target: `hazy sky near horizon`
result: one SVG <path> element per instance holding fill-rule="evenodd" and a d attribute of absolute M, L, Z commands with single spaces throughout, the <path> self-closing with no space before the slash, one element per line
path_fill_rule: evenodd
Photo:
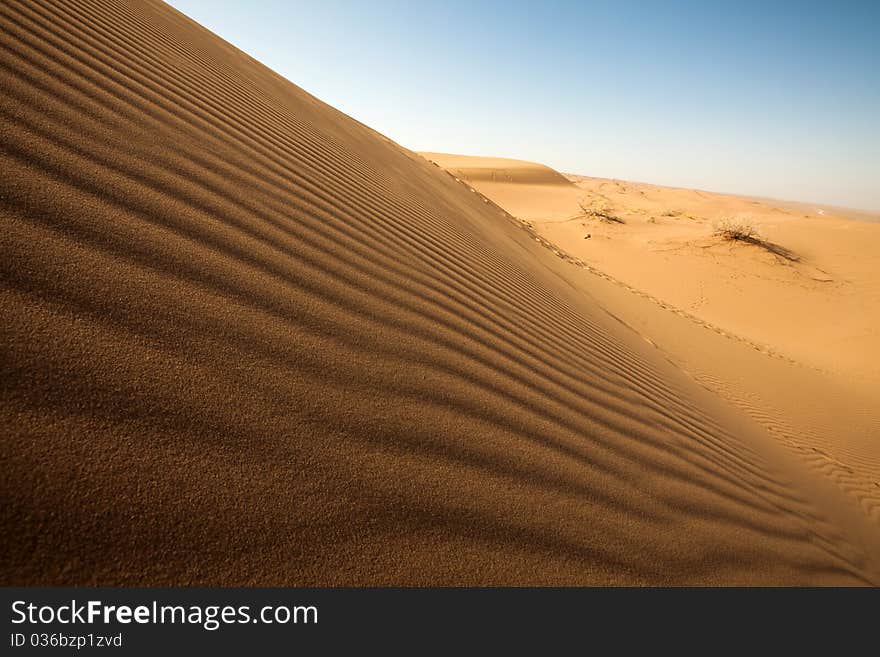
<path fill-rule="evenodd" d="M 314 95 L 410 149 L 518 158 L 544 163 L 564 172 L 880 210 L 880 2 L 699 2 L 486 2 L 218 0 L 169 0 L 172 5 Z"/>

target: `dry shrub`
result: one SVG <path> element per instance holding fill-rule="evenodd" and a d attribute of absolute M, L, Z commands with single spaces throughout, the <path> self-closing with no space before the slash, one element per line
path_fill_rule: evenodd
<path fill-rule="evenodd" d="M 759 247 L 772 254 L 781 261 L 789 263 L 801 262 L 800 256 L 791 250 L 761 237 L 751 220 L 746 217 L 726 218 L 715 225 L 714 234 L 725 240 L 741 242 Z"/>
<path fill-rule="evenodd" d="M 612 208 L 607 203 L 601 202 L 593 204 L 582 199 L 578 202 L 584 216 L 598 219 L 607 223 L 612 223 L 625 224 L 625 221 L 614 213 Z"/>
<path fill-rule="evenodd" d="M 714 234 L 728 240 L 734 240 L 752 243 L 756 243 L 760 241 L 760 236 L 756 228 L 748 218 L 738 217 L 723 219 L 715 225 Z"/>

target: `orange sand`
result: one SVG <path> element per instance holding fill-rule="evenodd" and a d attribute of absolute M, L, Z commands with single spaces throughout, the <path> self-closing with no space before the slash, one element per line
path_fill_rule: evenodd
<path fill-rule="evenodd" d="M 160 2 L 34 0 L 0 4 L 0 256 L 0 286 L 3 584 L 864 584 L 880 582 L 875 446 L 846 443 L 839 457 L 823 449 L 848 427 L 877 429 L 875 406 L 857 404 L 840 378 L 836 389 L 816 369 L 803 378 L 803 415 L 765 406 L 776 380 L 791 384 L 793 365 L 712 331 L 555 254 L 526 226 L 434 165 L 322 103 Z M 544 170 L 509 182 L 539 186 L 549 203 L 581 192 Z M 820 258 L 808 266 L 833 270 Z"/>

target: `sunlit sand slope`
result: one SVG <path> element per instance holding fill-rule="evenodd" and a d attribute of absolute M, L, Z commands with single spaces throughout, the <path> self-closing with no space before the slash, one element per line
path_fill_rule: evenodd
<path fill-rule="evenodd" d="M 816 503 L 816 492 L 787 453 L 767 447 L 767 432 L 747 414 L 709 394 L 573 283 L 564 264 L 507 215 L 436 167 L 317 100 L 160 2 L 44 2 L 0 3 L 0 343 L 2 347 L 2 580 L 4 584 L 129 584 L 876 583 L 871 546 L 834 511 Z"/>
<path fill-rule="evenodd" d="M 529 184 L 505 178 L 498 158 L 465 157 L 471 176 L 475 192 L 509 209 L 549 252 L 571 266 L 574 287 L 598 301 L 695 380 L 754 419 L 768 432 L 768 439 L 799 457 L 817 500 L 851 516 L 861 526 L 875 561 L 880 551 L 880 337 L 875 327 L 880 319 L 880 274 L 875 255 L 880 249 L 880 225 L 870 213 L 574 175 L 567 175 L 581 195 L 575 199 L 565 186 L 546 186 L 542 195 L 531 194 Z M 747 240 L 725 240 L 716 230 L 725 221 L 750 228 L 755 236 Z M 458 177 L 462 156 L 431 154 L 427 158 L 446 165 L 451 176 Z M 814 489 L 820 479 L 847 498 Z M 553 218 L 566 203 L 571 217 Z M 544 166 L 520 161 L 521 168 L 543 170 Z"/>

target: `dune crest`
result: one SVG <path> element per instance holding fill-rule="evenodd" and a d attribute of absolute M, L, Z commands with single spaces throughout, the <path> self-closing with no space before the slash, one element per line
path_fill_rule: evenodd
<path fill-rule="evenodd" d="M 575 187 L 564 175 L 542 164 L 506 158 L 495 158 L 423 152 L 422 156 L 454 174 L 459 178 L 468 182 L 476 181 L 533 185 L 547 185 L 565 188 Z"/>
<path fill-rule="evenodd" d="M 562 261 L 502 211 L 422 159 L 311 96 L 161 2 L 39 1 L 0 4 L 0 163 L 2 395 L 3 584 L 727 584 L 878 584 L 877 539 L 787 451 L 776 448 L 758 421 L 707 391 L 586 290 Z"/>
<path fill-rule="evenodd" d="M 537 219 L 567 220 L 579 212 L 578 201 L 584 194 L 562 174 L 542 164 L 512 159 L 457 155 L 424 152 L 419 154 L 446 170 L 455 178 L 488 197 L 509 213 L 524 220 Z"/>

